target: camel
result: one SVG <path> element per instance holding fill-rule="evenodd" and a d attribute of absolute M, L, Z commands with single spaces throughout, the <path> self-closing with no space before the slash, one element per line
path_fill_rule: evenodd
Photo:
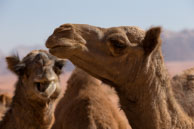
<path fill-rule="evenodd" d="M 50 129 L 54 121 L 54 114 L 55 104 L 60 94 L 61 88 L 59 84 L 59 77 L 62 68 L 65 62 L 64 60 L 60 60 L 43 50 L 34 50 L 25 57 L 20 62 L 19 56 L 14 56 L 6 57 L 7 62 L 9 70 L 16 74 L 18 77 L 18 81 L 17 81 L 14 94 L 10 108 L 2 119 L 4 119 L 0 123 L 0 129 Z"/>
<path fill-rule="evenodd" d="M 173 92 L 175 97 L 178 101 L 187 114 L 191 117 L 194 117 L 194 108 L 193 110 L 194 104 L 194 98 L 193 100 L 194 96 L 194 68 L 189 68 L 191 69 L 188 69 L 184 71 L 180 74 L 174 76 L 171 81 L 173 88 Z"/>
<path fill-rule="evenodd" d="M 7 93 L 1 93 L 0 96 L 0 104 L 6 107 L 9 107 L 11 103 L 12 99 L 12 97 Z"/>
<path fill-rule="evenodd" d="M 116 98 L 114 95 L 117 94 L 110 90 L 110 88 L 106 86 L 102 86 L 101 81 L 100 81 L 83 71 L 83 70 L 76 68 L 73 72 L 67 83 L 67 89 L 63 97 L 59 102 L 56 108 L 55 116 L 56 120 L 52 128 L 53 129 L 131 129 L 128 122 L 126 117 L 121 112 L 118 107 L 118 102 L 117 104 L 113 104 L 113 103 L 109 97 L 105 97 L 109 95 L 110 96 Z"/>
<path fill-rule="evenodd" d="M 0 96 L 0 120 L 2 120 L 2 118 L 7 110 L 8 110 L 12 100 L 10 95 L 6 93 L 1 93 Z"/>
<path fill-rule="evenodd" d="M 159 27 L 153 27 L 145 31 L 137 27 L 127 26 L 104 28 L 97 27 L 85 24 L 64 24 L 54 30 L 53 34 L 49 36 L 46 42 L 46 45 L 50 53 L 58 57 L 69 59 L 73 64 L 99 79 L 115 88 L 120 99 L 121 107 L 124 111 L 130 124 L 133 129 L 190 129 L 194 128 L 193 119 L 183 110 L 173 94 L 170 78 L 165 65 L 161 50 L 161 44 L 162 42 L 160 38 L 161 28 Z"/>
<path fill-rule="evenodd" d="M 2 120 L 2 118 L 7 110 L 8 109 L 4 106 L 6 105 L 0 105 L 0 120 Z"/>

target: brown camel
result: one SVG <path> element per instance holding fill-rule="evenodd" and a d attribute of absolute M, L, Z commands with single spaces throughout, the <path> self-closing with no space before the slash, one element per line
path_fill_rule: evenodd
<path fill-rule="evenodd" d="M 114 104 L 108 96 L 108 94 L 112 97 L 116 93 L 112 93 L 111 89 L 104 86 L 101 85 L 101 82 L 85 72 L 77 68 L 76 68 L 72 74 L 70 78 L 67 83 L 67 89 L 63 97 L 57 105 L 55 114 L 56 120 L 52 128 L 53 129 L 131 129 L 128 122 L 126 117 L 121 112 L 118 107 L 118 104 Z M 104 87 L 106 87 L 106 93 L 104 88 Z"/>
<path fill-rule="evenodd" d="M 56 100 L 59 97 L 61 89 L 59 83 L 59 76 L 61 69 L 64 64 L 64 61 L 58 59 L 47 52 L 42 50 L 37 50 L 30 52 L 26 57 L 25 56 L 21 62 L 17 56 L 6 57 L 6 59 L 9 69 L 18 76 L 18 80 L 16 84 L 16 88 L 15 91 L 10 108 L 6 113 L 3 119 L 0 123 L 0 129 L 50 129 L 54 121 L 54 112 Z"/>
<path fill-rule="evenodd" d="M 189 116 L 194 117 L 194 107 L 193 109 L 194 105 L 194 68 L 191 68 L 184 71 L 184 72 L 180 74 L 173 77 L 171 81 L 173 88 L 173 90 L 175 97 L 178 101 L 185 111 Z"/>
<path fill-rule="evenodd" d="M 65 24 L 54 30 L 56 31 L 47 39 L 46 46 L 50 49 L 49 51 L 54 55 L 61 58 L 67 58 L 77 66 L 86 71 L 90 74 L 107 83 L 116 88 L 116 90 L 120 99 L 121 106 L 125 113 L 133 129 L 190 129 L 194 128 L 193 119 L 187 115 L 175 98 L 172 91 L 172 88 L 169 76 L 165 66 L 161 50 L 161 42 L 160 38 L 161 28 L 157 27 L 152 28 L 145 32 L 145 31 L 136 27 L 129 27 L 125 26 L 121 27 L 103 28 L 88 25 L 74 24 Z"/>

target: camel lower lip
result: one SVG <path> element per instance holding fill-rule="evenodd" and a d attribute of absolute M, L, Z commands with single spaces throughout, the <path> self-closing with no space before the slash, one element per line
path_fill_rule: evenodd
<path fill-rule="evenodd" d="M 47 89 L 43 92 L 40 92 L 40 94 L 44 97 L 48 98 L 53 94 L 56 89 L 56 85 L 55 82 L 51 81 L 53 82 L 49 82 L 51 83 L 49 84 Z"/>
<path fill-rule="evenodd" d="M 64 47 L 66 46 L 57 46 L 50 48 L 51 49 L 55 49 Z"/>

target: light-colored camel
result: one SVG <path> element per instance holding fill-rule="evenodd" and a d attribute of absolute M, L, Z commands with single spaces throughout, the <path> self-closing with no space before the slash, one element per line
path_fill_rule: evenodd
<path fill-rule="evenodd" d="M 9 107 L 11 103 L 12 99 L 12 97 L 7 93 L 4 93 L 0 94 L 0 104 L 6 106 L 4 107 Z"/>
<path fill-rule="evenodd" d="M 184 71 L 181 74 L 177 75 L 174 76 L 171 81 L 173 88 L 173 90 L 175 97 L 178 101 L 185 111 L 189 116 L 194 117 L 194 107 L 193 109 L 194 105 L 194 68 L 189 68 L 191 69 L 188 69 Z"/>
<path fill-rule="evenodd" d="M 11 103 L 12 100 L 10 95 L 6 93 L 1 93 L 0 96 L 0 120 L 2 120 L 2 118 L 7 110 L 7 108 L 8 110 Z"/>
<path fill-rule="evenodd" d="M 67 83 L 67 89 L 63 97 L 59 102 L 56 108 L 55 114 L 56 120 L 52 128 L 53 129 L 131 129 L 127 120 L 127 119 L 118 108 L 118 103 L 114 105 L 110 98 L 110 96 L 116 98 L 114 95 L 115 95 L 111 89 L 106 86 L 102 86 L 101 81 L 100 81 L 83 71 L 77 68 L 76 68 L 72 74 L 70 78 Z"/>
<path fill-rule="evenodd" d="M 1 105 L 0 103 L 0 120 L 2 120 L 2 118 L 7 110 L 7 107 L 5 105 Z"/>
<path fill-rule="evenodd" d="M 159 27 L 152 28 L 145 32 L 145 31 L 136 27 L 129 27 L 125 26 L 121 27 L 105 28 L 101 28 L 93 26 L 80 24 L 65 24 L 54 30 L 56 31 L 47 39 L 46 46 L 50 49 L 49 51 L 55 56 L 63 58 L 67 58 L 72 61 L 75 65 L 88 72 L 88 73 L 109 84 L 115 88 L 120 98 L 121 106 L 125 113 L 133 129 L 190 129 L 194 128 L 193 119 L 187 115 L 175 98 L 173 94 L 170 79 L 165 66 L 161 50 L 161 42 L 160 38 L 161 28 Z"/>
<path fill-rule="evenodd" d="M 6 113 L 3 119 L 0 123 L 0 129 L 50 129 L 54 121 L 54 112 L 56 100 L 60 94 L 59 76 L 61 69 L 64 64 L 64 61 L 58 59 L 47 52 L 42 50 L 37 50 L 30 52 L 26 57 L 25 56 L 21 62 L 17 56 L 6 57 L 8 68 L 18 76 L 18 80 L 16 84 L 15 94 L 14 94 L 10 108 Z"/>

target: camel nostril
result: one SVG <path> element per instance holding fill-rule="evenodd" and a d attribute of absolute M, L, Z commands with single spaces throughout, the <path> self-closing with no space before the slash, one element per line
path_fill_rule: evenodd
<path fill-rule="evenodd" d="M 35 83 L 35 84 L 37 88 L 39 92 L 40 90 L 40 83 Z"/>
<path fill-rule="evenodd" d="M 49 85 L 49 82 L 45 82 L 41 83 L 40 82 L 36 82 L 35 85 L 38 91 L 41 92 L 45 92 Z"/>

